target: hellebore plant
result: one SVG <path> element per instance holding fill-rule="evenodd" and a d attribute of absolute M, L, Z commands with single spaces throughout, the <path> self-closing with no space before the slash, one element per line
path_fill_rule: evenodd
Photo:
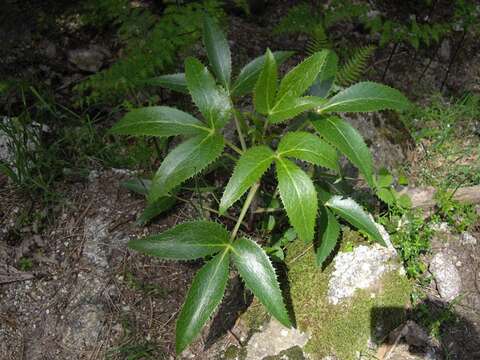
<path fill-rule="evenodd" d="M 289 221 L 300 240 L 317 244 L 314 248 L 318 265 L 322 264 L 334 248 L 340 231 L 338 216 L 368 234 L 373 240 L 383 244 L 383 239 L 371 217 L 354 201 L 316 186 L 311 176 L 313 167 L 318 167 L 340 178 L 339 153 L 345 155 L 359 170 L 370 187 L 377 188 L 372 157 L 362 138 L 351 125 L 335 114 L 347 112 L 368 112 L 386 109 L 402 110 L 408 107 L 408 100 L 397 90 L 372 82 L 360 82 L 332 95 L 338 59 L 333 52 L 326 50 L 314 53 L 279 79 L 278 66 L 290 56 L 291 52 L 266 50 L 266 54 L 253 60 L 232 81 L 231 54 L 225 36 L 211 19 L 205 18 L 203 39 L 210 65 L 206 67 L 196 58 L 185 59 L 185 73 L 161 76 L 152 80 L 155 84 L 190 95 L 202 116 L 202 120 L 173 107 L 155 106 L 132 110 L 111 129 L 116 134 L 164 137 L 181 136 L 184 140 L 166 156 L 148 186 L 149 207 L 161 207 L 173 198 L 179 185 L 204 170 L 224 153 L 236 163 L 220 201 L 218 213 L 231 217 L 226 213 L 237 201 L 244 201 L 235 225 L 230 232 L 221 223 L 210 221 L 195 221 L 183 223 L 160 234 L 130 241 L 129 248 L 168 260 L 191 260 L 204 258 L 208 260 L 195 276 L 176 324 L 176 350 L 179 354 L 196 338 L 223 298 L 231 263 L 248 287 L 273 317 L 287 327 L 292 326 L 274 268 L 265 250 L 250 237 L 238 234 L 243 221 L 261 185 L 261 177 L 274 163 L 278 187 L 273 196 L 279 195 Z M 234 100 L 252 92 L 255 112 L 243 112 L 234 107 Z M 235 123 L 237 137 L 235 141 L 225 139 L 223 129 L 231 120 Z"/>

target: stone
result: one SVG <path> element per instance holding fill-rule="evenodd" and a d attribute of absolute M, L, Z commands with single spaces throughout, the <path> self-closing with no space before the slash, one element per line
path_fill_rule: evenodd
<path fill-rule="evenodd" d="M 89 46 L 91 47 L 72 50 L 68 51 L 68 60 L 73 64 L 79 69 L 85 71 L 93 73 L 98 72 L 102 66 L 106 57 L 110 55 L 109 51 L 102 47 L 95 45 Z"/>
<path fill-rule="evenodd" d="M 458 271 L 454 264 L 454 259 L 449 254 L 440 252 L 434 256 L 430 264 L 429 269 L 435 280 L 440 297 L 446 302 L 450 302 L 456 298 L 461 292 L 461 279 Z"/>
<path fill-rule="evenodd" d="M 268 356 L 274 356 L 281 353 L 283 351 L 297 346 L 301 348 L 305 346 L 309 339 L 309 335 L 293 328 L 288 329 L 272 318 L 265 326 L 262 331 L 254 334 L 251 338 L 247 345 L 247 353 L 246 360 L 261 360 Z"/>
<path fill-rule="evenodd" d="M 332 304 L 338 304 L 342 301 L 354 295 L 357 289 L 366 289 L 375 285 L 384 273 L 394 270 L 399 268 L 399 264 L 391 260 L 396 258 L 396 253 L 394 249 L 384 247 L 377 244 L 371 246 L 360 245 L 351 252 L 339 252 L 334 260 L 334 268 L 328 286 L 328 301 Z"/>
<path fill-rule="evenodd" d="M 477 243 L 477 239 L 473 235 L 468 232 L 463 232 L 460 236 L 460 241 L 462 245 L 476 245 Z"/>

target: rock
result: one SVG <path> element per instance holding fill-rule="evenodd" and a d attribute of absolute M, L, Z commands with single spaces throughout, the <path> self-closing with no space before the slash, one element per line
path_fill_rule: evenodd
<path fill-rule="evenodd" d="M 93 45 L 88 48 L 84 48 L 72 50 L 68 52 L 68 60 L 78 68 L 81 70 L 93 73 L 98 72 L 102 66 L 106 57 L 111 56 L 108 50 L 102 47 L 95 45 Z"/>
<path fill-rule="evenodd" d="M 475 245 L 477 244 L 477 240 L 473 235 L 468 232 L 463 232 L 460 236 L 460 241 L 462 245 Z"/>
<path fill-rule="evenodd" d="M 433 257 L 429 268 L 435 280 L 437 288 L 441 298 L 447 302 L 454 300 L 461 292 L 461 279 L 457 269 L 454 264 L 454 260 L 446 253 L 438 253 Z"/>
<path fill-rule="evenodd" d="M 377 244 L 373 246 L 360 245 L 352 252 L 339 252 L 334 260 L 334 270 L 329 281 L 328 288 L 328 301 L 332 304 L 338 304 L 343 300 L 352 296 L 356 290 L 369 288 L 374 285 L 381 277 L 386 272 L 399 268 L 399 265 L 391 260 L 395 258 L 396 253 L 394 249 L 384 247 Z"/>
<path fill-rule="evenodd" d="M 451 49 L 450 40 L 448 39 L 444 39 L 441 44 L 438 53 L 439 57 L 441 60 L 446 62 L 450 60 L 451 56 Z"/>
<path fill-rule="evenodd" d="M 251 338 L 247 345 L 247 360 L 261 360 L 268 356 L 273 356 L 279 354 L 283 351 L 297 346 L 301 348 L 309 341 L 309 335 L 293 328 L 287 329 L 277 321 L 272 318 L 267 324 L 262 331 L 254 334 Z"/>

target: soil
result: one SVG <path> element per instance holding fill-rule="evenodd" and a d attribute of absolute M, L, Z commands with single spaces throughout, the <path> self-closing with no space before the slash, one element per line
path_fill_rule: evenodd
<path fill-rule="evenodd" d="M 131 176 L 123 171 L 101 170 L 91 173 L 91 181 L 58 184 L 64 195 L 63 203 L 51 209 L 42 209 L 38 203 L 14 191 L 2 176 L 0 179 L 0 359 L 123 359 L 127 350 L 140 345 L 148 356 L 157 359 L 174 357 L 175 320 L 195 271 L 202 264 L 198 262 L 166 262 L 129 251 L 126 246 L 129 239 L 162 231 L 178 223 L 198 216 L 189 204 L 177 204 L 169 213 L 143 228 L 135 225 L 135 219 L 145 206 L 145 200 L 122 188 L 120 182 Z M 86 75 L 66 62 L 66 52 L 83 44 L 103 42 L 108 50 L 116 49 L 116 42 L 107 32 L 101 36 L 70 27 L 55 28 L 55 37 L 50 26 L 45 30 L 24 14 L 35 11 L 36 7 L 20 6 L 21 1 L 9 0 L 3 5 L 17 10 L 14 14 L 30 21 L 1 22 L 0 33 L 11 40 L 2 45 L 0 55 L 7 54 L 8 44 L 15 44 L 1 63 L 0 73 L 27 74 L 60 88 L 59 97 L 70 97 L 73 83 Z M 470 324 L 454 322 L 442 329 L 443 343 L 454 359 L 474 359 L 480 347 L 480 282 L 480 248 L 458 247 L 455 242 L 451 247 L 462 264 L 460 269 L 465 296 L 455 306 L 455 311 Z M 274 49 L 304 49 L 305 38 L 301 36 L 275 36 L 271 29 L 295 1 L 279 1 L 268 7 L 265 13 L 251 17 L 231 15 L 229 35 L 236 68 L 248 60 L 263 53 L 267 45 Z M 232 273 L 232 286 L 217 318 L 183 357 L 201 359 L 212 358 L 231 344 L 238 345 L 239 340 L 228 331 L 250 300 Z M 415 60 L 418 67 L 405 60 L 411 56 L 412 49 L 399 49 L 386 78 L 387 82 L 412 94 L 427 93 L 440 87 L 448 60 L 435 59 L 418 82 L 430 54 L 419 54 Z M 471 79 L 475 62 L 479 63 L 475 45 L 467 42 L 466 49 L 455 65 L 446 87 L 453 92 L 477 86 Z M 371 79 L 380 79 L 389 51 L 379 50 L 371 68 Z M 51 43 L 57 51 L 56 61 L 44 56 Z M 46 15 L 51 2 L 33 3 Z M 33 259 L 31 265 L 19 266 L 24 258 Z M 300 54 L 287 62 L 286 68 L 301 58 Z M 22 223 L 22 218 L 37 218 L 31 223 Z M 66 2 L 53 2 L 62 9 Z M 19 99 L 11 99 L 7 109 Z"/>

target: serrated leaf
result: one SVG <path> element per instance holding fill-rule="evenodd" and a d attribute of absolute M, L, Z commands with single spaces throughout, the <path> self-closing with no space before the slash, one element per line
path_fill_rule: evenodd
<path fill-rule="evenodd" d="M 282 101 L 276 104 L 271 110 L 268 117 L 268 121 L 271 123 L 278 123 L 285 120 L 293 118 L 301 113 L 323 105 L 327 101 L 321 98 L 310 96 L 304 96 L 306 97 L 294 98 L 286 98 Z"/>
<path fill-rule="evenodd" d="M 386 187 L 390 186 L 393 182 L 393 177 L 389 172 L 387 169 L 383 168 L 379 170 L 379 173 L 377 177 L 377 185 L 380 187 Z"/>
<path fill-rule="evenodd" d="M 290 98 L 299 98 L 312 84 L 325 65 L 329 51 L 327 50 L 323 50 L 316 53 L 306 59 L 295 67 L 285 75 L 280 84 L 276 99 L 276 103 L 281 103 Z"/>
<path fill-rule="evenodd" d="M 389 188 L 379 188 L 377 192 L 377 196 L 384 202 L 389 205 L 393 205 L 395 202 L 396 201 L 395 196 Z"/>
<path fill-rule="evenodd" d="M 229 97 L 225 90 L 218 87 L 213 77 L 206 67 L 198 60 L 194 58 L 187 58 L 185 62 L 185 72 L 188 89 L 194 102 L 211 127 L 219 129 L 223 127 L 230 118 L 231 112 L 231 105 Z"/>
<path fill-rule="evenodd" d="M 217 77 L 227 90 L 229 88 L 231 73 L 231 54 L 228 42 L 225 35 L 215 22 L 209 17 L 205 15 L 204 19 L 203 38 L 203 42 L 206 49 L 208 58 L 213 70 Z"/>
<path fill-rule="evenodd" d="M 388 86 L 372 82 L 359 82 L 333 96 L 326 104 L 319 109 L 322 113 L 333 112 L 369 112 L 387 109 L 396 110 L 406 110 L 410 105 L 408 99 L 399 91 Z"/>
<path fill-rule="evenodd" d="M 135 178 L 133 179 L 132 179 L 121 182 L 121 185 L 127 189 L 138 194 L 146 196 L 148 194 L 151 184 L 151 180 L 145 179 Z"/>
<path fill-rule="evenodd" d="M 313 84 L 308 91 L 309 95 L 325 98 L 328 94 L 335 80 L 338 64 L 338 57 L 333 51 L 329 51 L 326 58 L 325 62 L 320 72 L 317 76 Z"/>
<path fill-rule="evenodd" d="M 361 206 L 356 203 L 352 198 L 344 198 L 340 196 L 334 196 L 325 203 L 325 205 L 352 225 L 368 234 L 373 240 L 385 246 L 386 246 L 385 242 L 372 218 L 365 212 Z"/>
<path fill-rule="evenodd" d="M 264 115 L 268 114 L 274 105 L 278 78 L 277 67 L 274 56 L 269 49 L 267 49 L 266 60 L 256 83 L 254 91 L 254 102 L 255 108 L 259 113 Z"/>
<path fill-rule="evenodd" d="M 183 305 L 176 323 L 176 353 L 179 354 L 198 336 L 201 330 L 222 300 L 227 285 L 229 270 L 229 250 L 218 254 L 198 271 L 194 278 Z"/>
<path fill-rule="evenodd" d="M 114 134 L 142 136 L 154 136 L 165 137 L 177 135 L 195 135 L 208 133 L 209 129 L 201 122 L 189 114 L 174 108 L 163 106 L 153 106 L 151 107 L 146 107 L 133 110 L 128 113 L 118 122 L 113 126 L 110 132 Z"/>
<path fill-rule="evenodd" d="M 220 213 L 222 214 L 250 188 L 254 183 L 258 181 L 263 174 L 270 166 L 274 157 L 274 152 L 266 146 L 257 146 L 249 149 L 241 156 L 227 185 L 223 194 L 220 204 Z"/>
<path fill-rule="evenodd" d="M 410 197 L 407 194 L 403 194 L 399 196 L 397 201 L 398 201 L 399 206 L 400 206 L 405 209 L 410 209 L 412 206 L 412 202 Z"/>
<path fill-rule="evenodd" d="M 365 178 L 368 184 L 373 188 L 375 187 L 373 176 L 373 160 L 370 152 L 361 135 L 346 121 L 338 117 L 334 116 L 326 118 L 312 115 L 312 123 L 316 131 L 327 141 L 335 147 L 342 153 L 358 168 Z"/>
<path fill-rule="evenodd" d="M 147 85 L 155 86 L 159 86 L 165 88 L 182 93 L 188 94 L 187 81 L 184 73 L 177 73 L 175 74 L 171 74 L 163 75 L 149 79 L 146 82 Z"/>
<path fill-rule="evenodd" d="M 316 165 L 325 167 L 337 171 L 339 170 L 338 161 L 338 155 L 336 150 L 317 136 L 307 132 L 297 131 L 299 132 L 289 132 L 281 138 L 277 151 L 277 156 L 292 157 L 309 162 Z"/>
<path fill-rule="evenodd" d="M 318 233 L 319 245 L 316 251 L 316 262 L 317 266 L 321 266 L 334 249 L 338 239 L 340 232 L 340 226 L 337 220 L 333 214 L 329 210 L 322 206 L 320 211 Z"/>
<path fill-rule="evenodd" d="M 177 200 L 173 197 L 169 196 L 165 196 L 158 199 L 152 204 L 148 204 L 144 210 L 141 215 L 137 220 L 136 223 L 141 226 L 145 225 L 157 216 L 171 209 L 175 204 Z"/>
<path fill-rule="evenodd" d="M 197 221 L 180 224 L 160 234 L 146 237 L 141 239 L 131 240 L 128 244 L 129 248 L 153 256 L 159 257 L 164 259 L 181 260 L 191 260 L 205 257 L 216 253 L 223 250 L 229 246 L 229 235 L 226 229 L 218 223 L 206 221 Z"/>
<path fill-rule="evenodd" d="M 262 248 L 251 239 L 241 238 L 233 243 L 232 255 L 232 259 L 239 273 L 246 285 L 266 308 L 270 314 L 286 327 L 291 327 L 291 323 L 285 306 L 280 288 L 275 271 L 268 257 Z"/>
<path fill-rule="evenodd" d="M 204 169 L 211 163 L 221 155 L 224 145 L 223 137 L 217 134 L 210 134 L 206 136 L 196 136 L 180 144 L 167 155 L 153 178 L 150 191 L 148 197 L 149 202 L 152 203 L 160 197 L 168 194 L 175 187 Z"/>
<path fill-rule="evenodd" d="M 265 55 L 261 55 L 263 56 L 258 57 L 247 64 L 241 71 L 232 87 L 231 94 L 235 96 L 242 96 L 250 92 L 254 87 L 265 62 Z M 294 53 L 290 51 L 275 51 L 273 54 L 278 67 L 279 66 Z"/>
<path fill-rule="evenodd" d="M 313 183 L 309 176 L 290 160 L 279 158 L 275 159 L 278 181 L 279 193 L 291 224 L 296 231 L 300 239 L 307 242 L 312 240 L 314 236 L 315 220 L 317 213 L 318 205 L 317 198 L 317 194 Z"/>

